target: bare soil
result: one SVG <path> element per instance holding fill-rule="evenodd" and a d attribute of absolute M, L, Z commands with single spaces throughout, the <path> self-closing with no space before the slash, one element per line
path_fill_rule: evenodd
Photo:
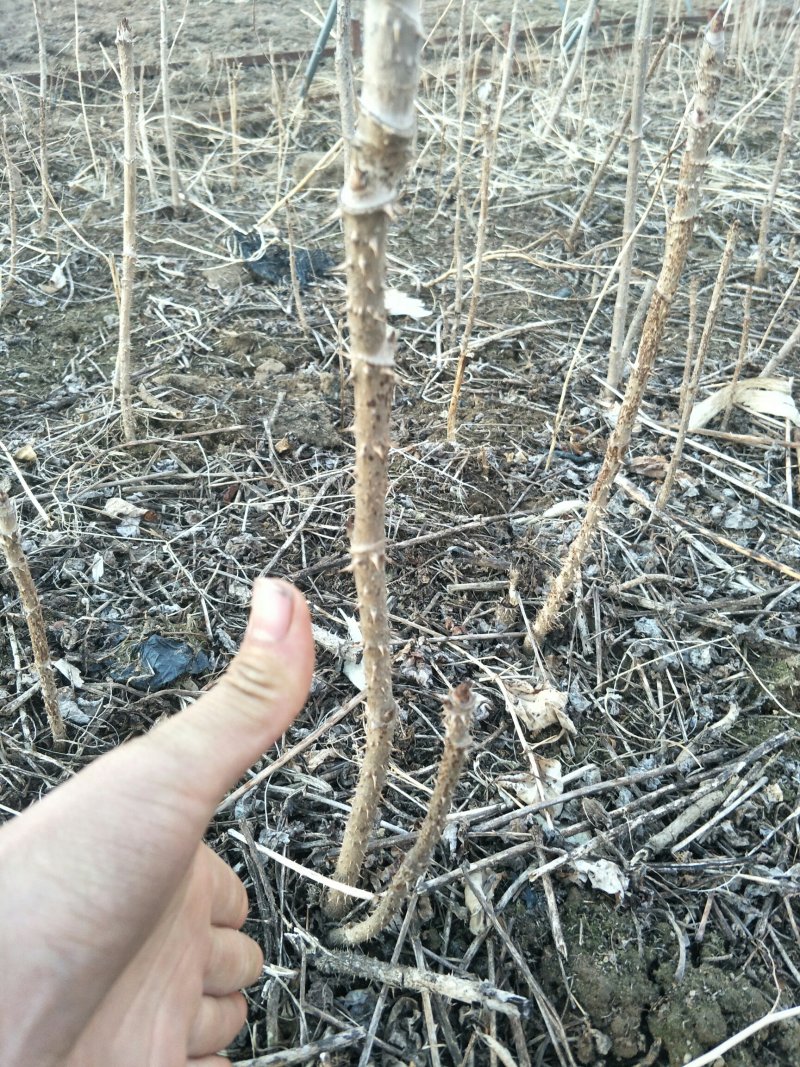
<path fill-rule="evenodd" d="M 625 177 L 623 152 L 605 175 L 574 252 L 564 248 L 567 228 L 618 121 L 630 62 L 624 4 L 604 5 L 604 19 L 554 135 L 534 135 L 563 75 L 551 37 L 528 31 L 520 44 L 499 144 L 481 297 L 455 443 L 445 441 L 444 423 L 465 307 L 456 305 L 453 216 L 460 198 L 466 266 L 474 252 L 482 142 L 481 86 L 496 85 L 504 7 L 476 4 L 464 156 L 457 167 L 456 4 L 426 54 L 417 156 L 393 233 L 390 284 L 427 305 L 427 318 L 400 317 L 389 523 L 396 688 L 403 719 L 364 885 L 379 890 L 403 855 L 427 804 L 441 746 L 439 701 L 447 686 L 470 679 L 482 699 L 473 752 L 451 823 L 403 938 L 395 927 L 364 949 L 369 957 L 485 981 L 526 999 L 518 1018 L 350 975 L 327 956 L 317 885 L 227 835 L 234 828 L 320 873 L 332 872 L 364 734 L 357 714 L 329 725 L 355 693 L 333 648 L 357 613 L 347 559 L 352 463 L 343 278 L 337 268 L 303 289 L 258 282 L 230 249 L 231 229 L 249 230 L 340 135 L 330 61 L 320 72 L 305 111 L 295 111 L 299 59 L 277 55 L 311 47 L 314 19 L 269 4 L 190 2 L 172 59 L 179 164 L 188 203 L 177 215 L 168 205 L 157 74 L 145 71 L 140 85 L 151 168 L 140 167 L 134 352 L 138 442 L 123 444 L 112 383 L 118 313 L 110 264 L 119 262 L 121 136 L 116 88 L 100 46 L 112 57 L 115 14 L 97 3 L 80 3 L 85 103 L 97 166 L 93 164 L 74 78 L 71 27 L 56 5 L 42 5 L 55 77 L 49 112 L 50 177 L 57 208 L 40 233 L 35 81 L 13 74 L 37 69 L 29 3 L 5 0 L 0 20 L 0 87 L 20 183 L 17 276 L 9 286 L 8 173 L 0 186 L 0 435 L 18 467 L 0 458 L 17 500 L 28 554 L 47 612 L 52 652 L 80 673 L 61 680 L 71 742 L 66 755 L 51 751 L 20 606 L 8 575 L 0 575 L 5 624 L 0 641 L 0 803 L 17 812 L 106 750 L 191 701 L 226 665 L 242 633 L 251 581 L 264 570 L 296 582 L 308 598 L 323 641 L 310 702 L 279 748 L 285 754 L 320 727 L 320 738 L 215 819 L 208 841 L 238 869 L 252 893 L 250 932 L 266 947 L 266 975 L 250 991 L 250 1023 L 229 1053 L 234 1061 L 354 1032 L 328 1064 L 497 1064 L 498 1047 L 517 1064 L 682 1065 L 769 1012 L 800 1000 L 797 692 L 800 617 L 799 446 L 790 422 L 733 408 L 726 428 L 690 434 L 676 489 L 663 515 L 649 512 L 674 438 L 687 331 L 689 278 L 697 279 L 700 329 L 729 223 L 740 222 L 737 248 L 702 382 L 702 396 L 730 380 L 738 357 L 761 208 L 771 177 L 791 59 L 779 10 L 753 47 L 731 51 L 701 221 L 629 462 L 560 627 L 533 658 L 523 639 L 578 525 L 602 458 L 611 418 L 601 396 L 615 288 L 600 294 L 619 246 Z M 676 166 L 667 167 L 691 82 L 695 32 L 690 26 L 671 47 L 648 95 L 641 209 L 654 199 L 638 243 L 631 303 L 658 270 Z M 741 377 L 755 376 L 797 323 L 798 151 L 792 143 L 771 230 L 769 284 L 755 289 Z M 335 166 L 269 218 L 269 239 L 342 257 Z M 149 691 L 136 681 L 143 641 L 156 634 L 206 654 L 211 667 Z M 724 1056 L 731 1067 L 800 1065 L 800 1025 L 768 1027 Z M 538 736 L 518 722 L 527 692 L 560 691 L 573 732 L 555 727 Z M 157 59 L 157 3 L 136 7 L 137 56 L 146 65 Z M 613 865 L 626 879 L 624 892 L 605 893 L 582 874 L 579 860 Z M 564 799 L 532 806 L 542 759 L 555 760 Z M 479 879 L 497 925 L 469 921 L 466 879 Z M 698 813 L 665 844 L 657 835 L 715 789 L 727 805 Z M 142 507 L 147 516 L 126 524 L 106 514 L 112 496 Z M 224 56 L 272 55 L 273 62 L 232 68 Z M 231 76 L 237 79 L 239 129 L 231 136 Z M 528 21 L 556 23 L 553 2 Z M 796 355 L 777 374 L 796 373 Z"/>

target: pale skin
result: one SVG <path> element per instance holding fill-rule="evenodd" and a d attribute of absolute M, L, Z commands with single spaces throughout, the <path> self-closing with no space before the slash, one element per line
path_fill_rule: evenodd
<path fill-rule="evenodd" d="M 247 915 L 247 893 L 235 873 L 201 841 L 210 818 L 221 798 L 285 731 L 305 702 L 313 671 L 313 644 L 307 607 L 301 595 L 284 583 L 260 579 L 255 586 L 249 626 L 238 654 L 218 683 L 194 704 L 143 736 L 102 757 L 0 829 L 0 1064 L 34 1064 L 49 1067 L 217 1067 L 226 1061 L 218 1056 L 246 1022 L 246 1002 L 239 990 L 258 979 L 264 961 L 259 946 L 239 930 Z"/>

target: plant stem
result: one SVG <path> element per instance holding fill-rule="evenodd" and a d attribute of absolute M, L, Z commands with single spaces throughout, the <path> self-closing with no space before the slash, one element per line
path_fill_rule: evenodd
<path fill-rule="evenodd" d="M 5 283 L 9 289 L 16 281 L 16 268 L 18 249 L 18 218 L 17 195 L 21 187 L 21 177 L 18 169 L 12 160 L 8 145 L 6 119 L 3 115 L 0 130 L 0 143 L 6 167 L 6 175 L 8 190 L 9 250 L 8 272 Z"/>
<path fill-rule="evenodd" d="M 635 227 L 642 137 L 644 93 L 651 40 L 654 8 L 654 0 L 640 0 L 637 16 L 636 29 L 634 81 L 632 92 L 630 130 L 627 164 L 627 179 L 623 221 L 622 242 L 625 249 L 620 264 L 613 320 L 607 379 L 608 395 L 618 388 L 623 372 L 622 353 L 627 315 L 631 273 L 634 253 L 634 242 L 630 239 Z"/>
<path fill-rule="evenodd" d="M 738 225 L 734 222 L 730 227 L 708 309 L 688 389 L 683 399 L 679 428 L 669 465 L 663 482 L 655 501 L 654 510 L 660 512 L 665 506 L 682 457 L 685 440 L 703 369 L 713 333 L 728 272 L 735 247 Z"/>
<path fill-rule="evenodd" d="M 593 175 L 588 188 L 574 218 L 565 241 L 565 247 L 570 251 L 574 249 L 580 225 L 593 199 L 600 181 L 631 122 L 632 105 L 629 105 L 622 117 L 600 164 Z M 667 47 L 675 36 L 676 28 L 673 24 L 663 35 L 646 75 L 645 84 L 649 82 L 660 64 Z"/>
<path fill-rule="evenodd" d="M 353 138 L 355 129 L 355 106 L 353 64 L 351 0 L 337 0 L 337 36 L 335 52 L 335 65 L 338 87 L 342 128 L 344 173 L 348 174 L 350 159 L 350 144 Z"/>
<path fill-rule="evenodd" d="M 53 738 L 57 747 L 61 747 L 66 737 L 65 727 L 60 710 L 41 604 L 30 569 L 21 544 L 15 508 L 12 501 L 4 491 L 0 490 L 0 544 L 18 591 L 25 615 L 32 646 L 35 667 L 39 677 L 44 705 Z"/>
<path fill-rule="evenodd" d="M 689 109 L 687 145 L 682 158 L 676 193 L 675 206 L 668 224 L 663 263 L 644 326 L 636 360 L 623 399 L 616 424 L 609 438 L 604 460 L 592 493 L 582 525 L 534 623 L 533 638 L 539 645 L 554 626 L 564 601 L 576 581 L 584 555 L 601 516 L 605 512 L 612 486 L 626 455 L 636 417 L 659 350 L 670 308 L 676 293 L 699 211 L 703 177 L 708 164 L 707 153 L 711 138 L 716 99 L 720 87 L 724 45 L 721 17 L 717 16 L 704 35 L 697 67 L 697 86 Z"/>
<path fill-rule="evenodd" d="M 75 57 L 79 96 L 84 128 L 95 177 L 99 183 L 101 173 L 94 147 L 85 100 L 83 84 L 80 51 L 80 38 L 78 8 L 78 0 L 74 0 L 75 48 Z"/>
<path fill-rule="evenodd" d="M 493 123 L 486 131 L 483 154 L 480 191 L 480 205 L 471 295 L 467 315 L 467 319 L 462 336 L 454 383 L 447 416 L 447 438 L 451 441 L 455 439 L 458 405 L 468 354 L 468 348 L 477 312 L 481 287 L 481 275 L 488 223 L 490 178 L 494 164 L 497 141 L 502 120 L 505 100 L 514 53 L 517 17 L 517 4 L 515 0 L 511 12 L 507 44 Z"/>
<path fill-rule="evenodd" d="M 395 332 L 386 328 L 385 283 L 387 230 L 399 184 L 412 151 L 415 132 L 415 105 L 422 35 L 418 0 L 366 0 L 364 12 L 364 76 L 357 130 L 351 148 L 350 165 L 341 194 L 347 281 L 347 305 L 355 405 L 355 517 L 350 540 L 363 640 L 367 695 L 365 752 L 335 874 L 336 879 L 352 886 L 357 881 L 380 802 L 398 713 L 392 690 L 390 638 L 385 575 L 385 500 L 388 482 L 389 429 L 394 383 Z M 343 893 L 330 893 L 325 907 L 330 917 L 341 917 L 349 903 Z"/>
<path fill-rule="evenodd" d="M 793 69 L 788 88 L 783 119 L 783 125 L 771 182 L 762 213 L 759 232 L 757 262 L 754 278 L 755 285 L 762 285 L 766 278 L 767 270 L 767 260 L 766 249 L 770 222 L 774 203 L 792 136 L 794 114 L 800 81 L 800 30 L 795 30 L 795 53 Z"/>
<path fill-rule="evenodd" d="M 440 839 L 465 760 L 471 745 L 471 728 L 476 702 L 468 683 L 462 683 L 453 690 L 444 703 L 446 729 L 444 747 L 436 782 L 428 807 L 416 841 L 402 862 L 373 912 L 364 921 L 333 930 L 329 940 L 334 946 L 355 945 L 378 935 L 394 918 L 428 868 L 433 851 Z"/>
<path fill-rule="evenodd" d="M 135 439 L 135 426 L 132 401 L 130 324 L 133 294 L 136 248 L 136 170 L 135 91 L 133 56 L 133 37 L 127 19 L 123 18 L 118 25 L 116 40 L 118 50 L 123 112 L 124 143 L 123 160 L 123 233 L 122 266 L 119 301 L 119 339 L 116 374 L 116 381 L 119 389 L 121 417 L 124 439 L 129 442 Z"/>
<path fill-rule="evenodd" d="M 180 179 L 177 166 L 172 124 L 168 58 L 169 53 L 168 42 L 168 13 L 167 0 L 160 0 L 160 52 L 161 86 L 165 146 L 168 162 L 170 185 L 171 204 L 174 212 L 179 212 L 181 208 L 181 200 Z"/>
<path fill-rule="evenodd" d="M 38 46 L 39 70 L 39 129 L 40 157 L 39 161 L 42 197 L 41 215 L 39 225 L 40 235 L 46 233 L 49 223 L 50 202 L 49 197 L 49 172 L 47 138 L 47 98 L 49 82 L 45 44 L 39 9 L 38 0 L 32 0 Z"/>

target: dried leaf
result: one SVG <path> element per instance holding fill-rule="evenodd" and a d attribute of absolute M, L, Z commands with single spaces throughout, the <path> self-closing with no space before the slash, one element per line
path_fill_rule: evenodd
<path fill-rule="evenodd" d="M 106 502 L 103 510 L 106 515 L 113 519 L 118 520 L 129 518 L 145 517 L 148 510 L 121 498 L 109 498 Z"/>
<path fill-rule="evenodd" d="M 497 780 L 497 785 L 514 794 L 524 805 L 535 804 L 545 801 L 557 801 L 563 793 L 562 768 L 560 760 L 536 756 L 535 760 L 539 773 L 538 777 L 533 771 L 505 776 Z M 555 818 L 560 814 L 562 805 L 555 804 L 549 809 Z"/>
<path fill-rule="evenodd" d="M 38 461 L 38 456 L 31 444 L 25 444 L 16 450 L 14 454 L 14 459 L 20 462 L 27 463 L 34 463 Z"/>
<path fill-rule="evenodd" d="M 800 415 L 791 393 L 792 379 L 773 377 L 759 377 L 741 380 L 735 384 L 731 383 L 719 389 L 693 408 L 689 423 L 689 430 L 695 430 L 703 428 L 718 415 L 727 410 L 729 406 L 737 406 L 755 415 L 768 415 L 782 419 L 787 419 L 796 426 L 800 426 Z"/>
<path fill-rule="evenodd" d="M 305 762 L 310 772 L 315 772 L 321 764 L 330 758 L 338 756 L 337 750 L 333 748 L 324 748 L 320 750 L 313 750 L 310 754 L 306 756 Z"/>
<path fill-rule="evenodd" d="M 68 282 L 66 274 L 62 265 L 58 264 L 54 269 L 49 279 L 38 287 L 48 295 L 52 295 L 58 292 L 67 286 Z"/>
<path fill-rule="evenodd" d="M 475 872 L 470 874 L 470 878 L 465 881 L 464 893 L 465 903 L 469 918 L 469 928 L 471 933 L 476 936 L 488 929 L 489 925 L 489 919 L 470 883 L 473 882 L 486 897 L 485 885 L 487 876 L 482 872 Z"/>
<path fill-rule="evenodd" d="M 485 104 L 489 101 L 492 95 L 494 88 L 493 82 L 489 80 L 481 82 L 475 91 L 475 94 L 480 103 Z"/>
<path fill-rule="evenodd" d="M 53 661 L 53 666 L 69 681 L 73 688 L 83 688 L 84 682 L 80 670 L 74 665 L 63 658 Z"/>
<path fill-rule="evenodd" d="M 634 473 L 658 481 L 663 481 L 669 464 L 667 457 L 660 455 L 653 456 L 641 456 L 633 458 L 629 464 L 629 469 Z"/>
<path fill-rule="evenodd" d="M 554 504 L 543 512 L 541 518 L 546 519 L 554 518 L 572 512 L 587 508 L 587 503 L 585 500 L 575 499 L 570 499 Z"/>
<path fill-rule="evenodd" d="M 385 303 L 387 314 L 393 316 L 406 316 L 418 321 L 430 316 L 432 312 L 421 300 L 396 289 L 390 288 L 385 291 Z"/>
<path fill-rule="evenodd" d="M 138 536 L 140 531 L 140 521 L 139 517 L 128 517 L 121 520 L 117 526 L 116 530 L 119 536 L 130 539 Z"/>
<path fill-rule="evenodd" d="M 621 900 L 629 886 L 629 880 L 618 865 L 608 860 L 602 859 L 594 861 L 580 860 L 574 861 L 574 867 L 582 881 L 588 880 L 592 887 L 614 896 Z"/>
<path fill-rule="evenodd" d="M 79 726 L 86 726 L 90 724 L 94 716 L 86 713 L 67 693 L 59 693 L 58 698 L 59 711 L 64 719 L 69 722 Z"/>
<path fill-rule="evenodd" d="M 342 671 L 358 692 L 365 690 L 367 685 L 364 665 L 363 661 L 359 662 L 355 662 L 351 660 L 344 660 L 342 666 Z"/>
<path fill-rule="evenodd" d="M 577 730 L 566 713 L 567 694 L 552 687 L 538 688 L 520 678 L 513 682 L 506 682 L 504 687 L 508 706 L 515 712 L 532 736 L 536 736 L 552 725 L 558 724 L 571 735 L 575 735 Z"/>
<path fill-rule="evenodd" d="M 341 670 L 359 692 L 365 689 L 366 685 L 365 668 L 360 654 L 361 632 L 356 619 L 345 616 L 345 620 L 350 634 L 350 639 L 342 638 L 337 634 L 317 625 L 312 625 L 312 633 L 316 644 L 333 654 L 340 660 Z"/>
<path fill-rule="evenodd" d="M 161 400 L 152 394 L 144 385 L 140 383 L 137 390 L 139 396 L 152 410 L 154 414 L 165 414 L 171 417 L 179 420 L 184 418 L 183 412 Z"/>

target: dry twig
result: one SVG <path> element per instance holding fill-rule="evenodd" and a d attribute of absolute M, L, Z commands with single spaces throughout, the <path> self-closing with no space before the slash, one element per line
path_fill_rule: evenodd
<path fill-rule="evenodd" d="M 60 711 L 41 604 L 31 572 L 21 544 L 15 508 L 7 493 L 0 489 L 0 544 L 18 591 L 25 614 L 36 668 L 38 674 L 46 713 L 56 746 L 60 747 L 66 737 L 65 727 Z"/>

